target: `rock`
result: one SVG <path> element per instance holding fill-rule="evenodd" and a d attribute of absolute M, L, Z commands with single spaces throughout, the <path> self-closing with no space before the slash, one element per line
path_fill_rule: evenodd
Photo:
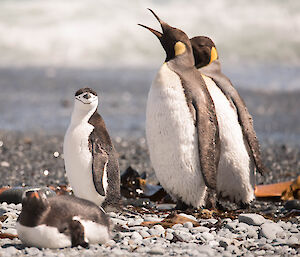
<path fill-rule="evenodd" d="M 239 222 L 233 221 L 232 222 L 228 222 L 225 226 L 225 228 L 227 228 L 231 230 L 234 230 L 236 227 L 238 223 Z"/>
<path fill-rule="evenodd" d="M 166 239 L 170 241 L 174 238 L 173 233 L 167 232 L 165 236 L 165 240 Z"/>
<path fill-rule="evenodd" d="M 139 233 L 135 231 L 135 232 L 132 233 L 131 238 L 131 239 L 136 240 L 142 240 L 143 238 L 140 233 Z"/>
<path fill-rule="evenodd" d="M 203 226 L 199 226 L 191 229 L 191 233 L 195 234 L 204 232 L 208 232 L 211 230 L 208 228 Z"/>
<path fill-rule="evenodd" d="M 181 224 L 176 224 L 172 226 L 172 229 L 176 230 L 177 228 L 182 227 L 184 226 Z"/>
<path fill-rule="evenodd" d="M 226 238 L 221 238 L 219 241 L 219 245 L 224 248 L 227 249 L 227 247 L 231 244 L 231 240 L 230 240 Z"/>
<path fill-rule="evenodd" d="M 295 244 L 299 244 L 299 241 L 297 237 L 293 236 L 292 236 L 287 240 L 287 244 L 294 245 Z"/>
<path fill-rule="evenodd" d="M 113 240 L 110 240 L 108 241 L 104 244 L 106 248 L 107 247 L 111 247 L 115 245 L 117 243 Z"/>
<path fill-rule="evenodd" d="M 162 247 L 154 246 L 156 247 L 152 247 L 147 253 L 155 255 L 163 255 L 164 253 L 164 249 Z"/>
<path fill-rule="evenodd" d="M 176 204 L 158 204 L 157 207 L 158 210 L 171 210 L 175 208 L 176 206 Z"/>
<path fill-rule="evenodd" d="M 183 227 L 190 229 L 193 228 L 193 223 L 191 222 L 187 222 L 183 224 Z"/>
<path fill-rule="evenodd" d="M 300 200 L 294 199 L 295 200 L 290 200 L 286 202 L 284 206 L 286 210 L 300 210 Z"/>
<path fill-rule="evenodd" d="M 239 222 L 243 222 L 249 225 L 253 225 L 258 226 L 262 225 L 265 221 L 265 218 L 262 216 L 258 214 L 251 213 L 248 213 L 244 214 L 240 214 L 238 217 Z"/>
<path fill-rule="evenodd" d="M 14 246 L 10 246 L 6 248 L 5 249 L 5 253 L 9 256 L 13 256 L 17 254 L 18 252 L 18 251 Z"/>
<path fill-rule="evenodd" d="M 184 241 L 187 242 L 188 242 L 194 239 L 193 235 L 189 233 L 182 231 L 178 231 L 178 230 L 173 233 Z"/>
<path fill-rule="evenodd" d="M 28 255 L 36 255 L 40 253 L 40 250 L 38 248 L 34 247 L 27 247 L 26 246 L 25 251 Z"/>
<path fill-rule="evenodd" d="M 164 233 L 160 231 L 152 228 L 148 230 L 148 233 L 153 236 L 160 236 Z"/>
<path fill-rule="evenodd" d="M 208 256 L 215 256 L 215 252 L 210 246 L 204 245 L 200 245 L 197 250 L 198 250 L 199 253 L 202 253 Z"/>
<path fill-rule="evenodd" d="M 280 232 L 283 232 L 283 230 L 280 226 L 275 223 L 265 223 L 261 225 L 261 228 L 260 235 L 268 239 L 272 239 L 272 240 L 276 239 L 276 234 Z"/>
<path fill-rule="evenodd" d="M 205 240 L 210 241 L 208 240 L 213 240 L 214 238 L 214 237 L 211 233 L 205 232 L 203 232 L 202 235 Z"/>
<path fill-rule="evenodd" d="M 139 234 L 144 238 L 150 237 L 150 235 L 147 231 L 143 230 L 141 230 L 140 229 Z"/>
<path fill-rule="evenodd" d="M 180 213 L 179 215 L 192 220 L 197 221 L 197 220 L 194 216 L 185 214 L 184 213 Z"/>

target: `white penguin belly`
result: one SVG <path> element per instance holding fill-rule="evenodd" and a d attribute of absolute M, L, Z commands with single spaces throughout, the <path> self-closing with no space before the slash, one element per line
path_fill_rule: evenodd
<path fill-rule="evenodd" d="M 64 142 L 64 151 L 65 167 L 68 179 L 70 184 L 73 189 L 75 195 L 78 197 L 89 200 L 93 202 L 98 205 L 101 205 L 105 198 L 105 197 L 100 195 L 96 190 L 93 180 L 92 169 L 92 155 L 89 149 L 88 141 L 90 133 L 93 131 L 94 127 L 87 122 L 83 122 L 75 126 L 71 124 L 66 134 Z M 104 189 L 106 192 L 107 184 L 107 175 L 105 169 L 104 174 Z"/>
<path fill-rule="evenodd" d="M 19 239 L 26 245 L 31 246 L 33 246 L 43 248 L 59 248 L 70 247 L 71 245 L 71 241 L 70 237 L 62 233 L 60 233 L 56 227 L 50 227 L 45 225 L 41 225 L 34 227 L 30 227 L 24 226 L 17 222 L 16 227 Z"/>
<path fill-rule="evenodd" d="M 84 233 L 85 241 L 90 244 L 103 244 L 110 240 L 110 234 L 107 226 L 88 220 L 81 219 L 80 217 L 76 216 L 72 218 L 74 219 L 72 220 L 78 220 L 84 228 Z"/>
<path fill-rule="evenodd" d="M 254 198 L 254 167 L 253 162 L 248 152 L 248 146 L 244 139 L 241 127 L 239 123 L 237 113 L 234 107 L 230 103 L 226 97 L 222 92 L 210 78 L 203 75 L 203 77 L 208 88 L 210 94 L 214 102 L 218 121 L 221 145 L 221 150 L 220 159 L 218 167 L 217 184 L 217 191 L 224 197 L 229 197 L 231 201 L 247 203 L 251 202 Z"/>
<path fill-rule="evenodd" d="M 197 208 L 203 205 L 206 192 L 206 187 L 201 173 L 198 152 L 198 144 L 197 133 L 192 116 L 188 107 L 180 79 L 175 73 L 168 68 L 167 64 L 163 64 L 152 85 L 148 96 L 146 118 L 146 132 L 147 140 L 151 161 L 157 177 L 163 187 L 172 195 Z"/>

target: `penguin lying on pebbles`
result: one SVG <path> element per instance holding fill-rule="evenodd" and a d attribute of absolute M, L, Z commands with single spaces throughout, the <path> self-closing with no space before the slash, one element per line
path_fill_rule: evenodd
<path fill-rule="evenodd" d="M 64 156 L 66 173 L 70 184 L 73 189 L 75 196 L 89 200 L 100 206 L 101 205 L 106 211 L 118 208 L 120 201 L 120 174 L 118 161 L 116 152 L 106 128 L 104 121 L 97 111 L 98 103 L 98 97 L 96 92 L 89 88 L 81 88 L 75 94 L 74 107 L 70 124 L 65 135 L 64 142 Z"/>
<path fill-rule="evenodd" d="M 109 219 L 101 208 L 89 201 L 72 196 L 58 196 L 47 198 L 45 194 L 37 191 L 27 191 L 23 197 L 22 206 L 22 210 L 17 221 L 16 227 L 19 239 L 26 245 L 42 248 L 58 248 L 79 246 L 86 247 L 90 244 L 106 243 L 110 238 L 110 228 Z"/>
<path fill-rule="evenodd" d="M 164 189 L 178 202 L 198 208 L 204 205 L 208 187 L 214 189 L 216 185 L 216 174 L 219 158 L 220 149 L 217 119 L 213 102 L 203 79 L 195 67 L 191 44 L 189 39 L 184 32 L 167 24 L 158 17 L 153 11 L 149 9 L 161 25 L 162 33 L 146 26 L 138 24 L 151 31 L 159 40 L 166 53 L 166 59 L 157 74 L 151 86 L 147 101 L 146 124 L 146 135 L 151 161 L 157 177 Z"/>
<path fill-rule="evenodd" d="M 215 45 L 211 39 L 203 36 L 199 36 L 191 39 L 196 66 L 204 79 L 215 105 L 219 127 L 221 146 L 220 162 L 218 166 L 217 179 L 217 192 L 221 198 L 227 198 L 246 207 L 255 197 L 254 193 L 255 177 L 255 167 L 261 174 L 265 174 L 267 170 L 262 161 L 258 140 L 253 125 L 252 118 L 243 100 L 228 78 L 221 72 L 221 66 Z"/>

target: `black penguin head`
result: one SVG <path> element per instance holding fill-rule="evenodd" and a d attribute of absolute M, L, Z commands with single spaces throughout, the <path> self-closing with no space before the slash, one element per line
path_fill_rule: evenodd
<path fill-rule="evenodd" d="M 211 39 L 207 37 L 203 36 L 198 36 L 191 39 L 190 40 L 192 45 L 194 58 L 195 60 L 195 65 L 198 69 L 199 68 L 203 67 L 209 64 L 215 60 L 218 59 L 218 54 L 215 45 Z"/>
<path fill-rule="evenodd" d="M 188 37 L 184 32 L 179 29 L 172 27 L 165 22 L 160 19 L 151 9 L 147 9 L 153 14 L 160 24 L 162 29 L 162 33 L 146 26 L 141 24 L 137 24 L 149 30 L 158 38 L 166 53 L 166 62 L 174 60 L 180 60 L 180 64 L 181 63 L 186 66 L 193 66 L 194 62 L 192 54 L 192 49 L 190 41 Z"/>
<path fill-rule="evenodd" d="M 24 194 L 22 200 L 22 212 L 26 212 L 38 215 L 42 213 L 49 207 L 49 203 L 45 194 L 45 193 L 40 192 L 35 190 L 31 190 L 24 192 Z"/>
<path fill-rule="evenodd" d="M 75 92 L 75 107 L 79 107 L 81 109 L 89 110 L 94 108 L 98 106 L 98 98 L 97 93 L 93 90 L 89 88 L 82 88 Z"/>

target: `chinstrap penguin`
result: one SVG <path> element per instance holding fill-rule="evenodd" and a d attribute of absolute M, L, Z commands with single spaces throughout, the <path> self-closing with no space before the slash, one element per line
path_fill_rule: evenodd
<path fill-rule="evenodd" d="M 106 128 L 104 121 L 97 111 L 98 103 L 98 97 L 96 92 L 89 88 L 81 88 L 75 94 L 75 101 L 70 124 L 65 135 L 63 148 L 64 152 L 65 167 L 68 179 L 70 184 L 73 189 L 75 196 L 89 200 L 100 206 L 101 205 L 106 211 L 114 209 L 119 207 L 120 199 L 120 174 L 118 161 L 116 152 Z"/>
<path fill-rule="evenodd" d="M 153 11 L 149 9 L 161 25 L 162 33 L 144 25 L 138 24 L 149 30 L 158 38 L 166 53 L 165 63 L 160 68 L 152 84 L 148 95 L 146 117 L 146 135 L 151 161 L 157 177 L 163 188 L 178 202 L 197 208 L 204 206 L 207 191 L 207 187 L 214 189 L 216 185 L 216 174 L 219 158 L 220 147 L 219 142 L 218 125 L 214 105 L 204 81 L 200 74 L 195 67 L 191 44 L 189 39 L 183 31 L 170 26 L 159 18 Z"/>
<path fill-rule="evenodd" d="M 44 193 L 36 191 L 27 191 L 24 196 L 22 202 L 22 210 L 18 218 L 16 226 L 18 236 L 22 243 L 29 246 L 33 246 L 41 248 L 58 248 L 79 246 L 86 247 L 90 244 L 106 243 L 110 238 L 110 225 L 109 220 L 102 208 L 89 201 L 72 196 L 56 196 L 48 198 Z"/>
<path fill-rule="evenodd" d="M 202 74 L 215 105 L 218 120 L 221 146 L 221 152 L 217 175 L 217 192 L 220 198 L 227 198 L 243 206 L 247 206 L 255 197 L 254 193 L 255 179 L 255 167 L 261 174 L 265 174 L 267 170 L 262 161 L 259 145 L 253 125 L 252 118 L 243 100 L 228 78 L 221 72 L 221 66 L 215 45 L 211 39 L 203 36 L 199 36 L 191 39 L 195 61 L 195 65 Z"/>

